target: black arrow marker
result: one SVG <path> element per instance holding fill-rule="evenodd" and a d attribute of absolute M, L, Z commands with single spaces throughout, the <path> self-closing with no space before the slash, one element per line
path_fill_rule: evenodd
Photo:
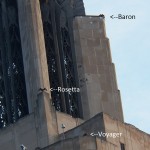
<path fill-rule="evenodd" d="M 119 17 L 114 17 L 114 15 L 113 15 L 109 17 L 113 19 L 117 18 Z"/>
<path fill-rule="evenodd" d="M 109 17 L 113 19 L 114 19 L 113 15 L 111 16 Z"/>

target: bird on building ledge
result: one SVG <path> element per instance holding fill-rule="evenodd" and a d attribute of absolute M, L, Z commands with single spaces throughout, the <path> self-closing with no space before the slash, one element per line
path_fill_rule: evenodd
<path fill-rule="evenodd" d="M 45 88 L 39 88 L 40 93 L 41 92 L 46 91 L 48 90 Z"/>
<path fill-rule="evenodd" d="M 103 19 L 105 19 L 105 18 L 104 14 L 100 14 L 99 17 Z"/>

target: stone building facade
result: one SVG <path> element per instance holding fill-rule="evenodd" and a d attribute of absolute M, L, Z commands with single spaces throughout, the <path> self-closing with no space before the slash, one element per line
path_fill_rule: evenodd
<path fill-rule="evenodd" d="M 0 0 L 0 108 L 1 112 L 0 117 L 0 150 L 20 150 L 22 145 L 31 150 L 45 149 L 46 150 L 57 150 L 61 149 L 66 150 L 92 150 L 108 149 L 113 150 L 142 150 L 150 150 L 150 135 L 143 132 L 128 124 L 124 123 L 120 93 L 117 86 L 114 64 L 112 62 L 109 41 L 106 35 L 105 26 L 105 20 L 104 16 L 85 16 L 83 0 Z M 105 137 L 106 133 L 117 134 L 121 134 L 121 136 L 113 137 Z M 59 91 L 58 88 L 63 88 L 65 91 Z"/>

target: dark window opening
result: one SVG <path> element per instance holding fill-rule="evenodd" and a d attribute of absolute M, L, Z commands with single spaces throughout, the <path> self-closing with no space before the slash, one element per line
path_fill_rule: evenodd
<path fill-rule="evenodd" d="M 121 150 L 125 150 L 125 144 L 121 143 L 120 144 Z"/>
<path fill-rule="evenodd" d="M 43 25 L 44 35 L 46 51 L 47 59 L 48 69 L 50 85 L 52 89 L 51 93 L 52 101 L 53 105 L 54 105 L 56 110 L 61 111 L 63 110 L 61 105 L 61 96 L 60 92 L 57 91 L 57 89 L 60 85 L 58 72 L 57 61 L 57 56 L 55 48 L 54 39 L 53 28 L 51 14 L 51 6 L 49 1 L 41 0 L 40 2 Z"/>
<path fill-rule="evenodd" d="M 1 4 L 0 5 L 0 127 L 4 127 L 8 125 L 17 121 L 18 119 L 23 117 L 28 114 L 28 108 L 26 92 L 26 87 L 25 83 L 24 70 L 22 52 L 21 44 L 19 27 L 18 18 L 18 10 L 16 1 L 6 0 L 8 1 L 3 1 L 3 8 Z"/>
<path fill-rule="evenodd" d="M 52 89 L 56 89 L 59 87 L 65 88 L 69 88 L 76 87 L 76 82 L 75 77 L 73 60 L 72 55 L 72 51 L 70 39 L 70 36 L 67 22 L 68 22 L 67 18 L 61 7 L 59 7 L 57 3 L 50 1 L 40 0 L 40 4 L 42 17 L 44 34 L 46 51 L 47 58 L 48 70 L 49 75 L 50 85 Z M 52 90 L 54 91 L 51 91 L 52 101 L 53 105 L 54 105 L 56 110 L 68 113 L 69 114 L 74 117 L 79 117 L 77 101 L 77 93 L 73 92 L 69 92 L 61 93 L 56 90 Z M 63 12 L 63 17 L 61 16 L 61 12 Z M 56 9 L 55 5 L 55 3 L 58 7 Z"/>
<path fill-rule="evenodd" d="M 69 33 L 67 27 L 66 25 L 66 27 L 62 27 L 61 30 L 62 38 L 63 48 L 62 46 L 63 52 L 63 57 L 64 73 L 63 75 L 65 79 L 64 83 L 65 81 L 66 83 L 66 87 L 70 88 L 75 87 L 76 87 L 76 84 L 74 74 L 74 69 L 72 55 L 70 41 Z M 73 116 L 74 117 L 78 117 L 78 109 L 77 100 L 77 96 L 76 94 L 78 93 L 69 92 L 71 93 L 66 94 L 66 104 L 68 105 L 67 108 L 67 113 Z"/>

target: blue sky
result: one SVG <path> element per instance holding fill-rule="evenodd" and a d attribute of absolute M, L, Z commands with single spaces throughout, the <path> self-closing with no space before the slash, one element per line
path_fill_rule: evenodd
<path fill-rule="evenodd" d="M 143 0 L 84 0 L 84 3 L 87 15 L 95 15 L 104 14 L 106 18 L 106 28 L 107 36 L 110 40 L 111 49 L 113 61 L 115 63 L 117 76 L 118 86 L 121 91 L 122 102 L 124 114 L 125 122 L 135 125 L 138 128 L 150 134 L 150 16 L 149 18 L 150 12 L 150 1 L 146 0 L 142 1 Z M 117 16 L 118 14 L 131 15 L 135 15 L 137 19 L 133 20 L 127 20 L 111 19 L 110 16 L 115 15 Z"/>

